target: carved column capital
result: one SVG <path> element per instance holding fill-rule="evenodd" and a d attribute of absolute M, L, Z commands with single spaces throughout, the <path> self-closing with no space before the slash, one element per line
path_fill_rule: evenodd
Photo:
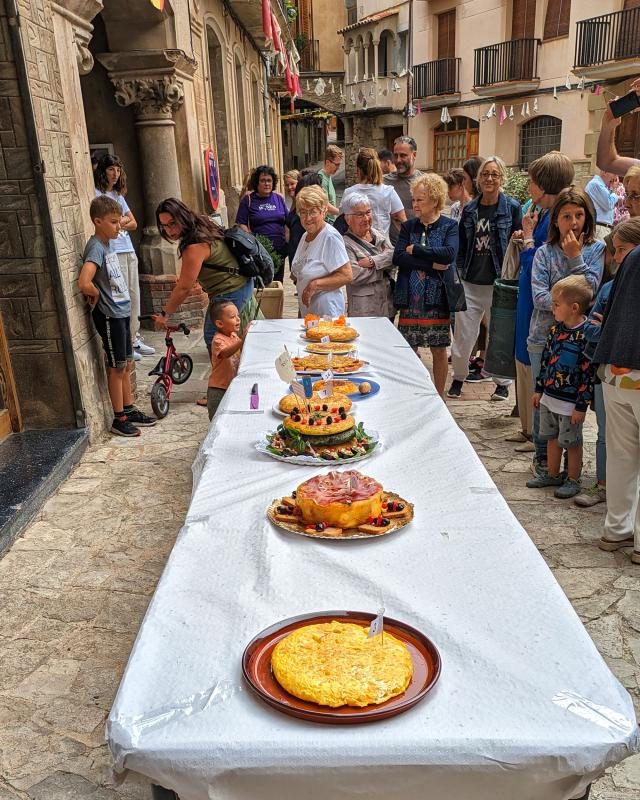
<path fill-rule="evenodd" d="M 130 53 L 109 53 L 97 55 L 98 59 L 108 71 L 109 76 L 115 88 L 115 99 L 117 104 L 124 107 L 133 105 L 138 121 L 163 119 L 170 120 L 184 102 L 184 79 L 191 79 L 197 65 L 195 61 L 189 58 L 180 50 L 159 50 L 157 51 L 141 51 Z"/>

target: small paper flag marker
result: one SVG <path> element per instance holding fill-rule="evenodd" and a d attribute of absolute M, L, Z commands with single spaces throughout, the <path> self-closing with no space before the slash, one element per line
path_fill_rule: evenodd
<path fill-rule="evenodd" d="M 380 608 L 376 617 L 371 621 L 368 636 L 368 638 L 373 638 L 379 635 L 383 635 L 383 617 L 385 610 L 384 608 Z"/>

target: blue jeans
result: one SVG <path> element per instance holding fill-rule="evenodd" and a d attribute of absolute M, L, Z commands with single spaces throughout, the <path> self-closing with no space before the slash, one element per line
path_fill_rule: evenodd
<path fill-rule="evenodd" d="M 596 475 L 598 483 L 606 481 L 606 414 L 604 401 L 602 384 L 598 383 L 594 385 L 594 398 L 593 405 L 596 416 L 597 423 L 596 460 Z"/>
<path fill-rule="evenodd" d="M 230 300 L 236 305 L 241 316 L 244 307 L 252 298 L 254 279 L 249 279 L 245 285 L 239 289 L 229 293 L 213 296 L 209 298 L 210 302 L 207 311 L 204 323 L 203 332 L 205 343 L 210 356 L 211 352 L 211 344 L 216 331 L 215 326 L 211 319 L 211 308 L 213 303 L 223 300 Z"/>
<path fill-rule="evenodd" d="M 540 414 L 539 410 L 534 408 L 532 418 L 532 439 L 535 446 L 535 458 L 538 463 L 546 464 L 547 460 L 547 445 L 546 441 L 541 439 L 539 431 L 540 425 Z M 531 366 L 533 385 L 535 392 L 535 385 L 541 368 L 542 352 L 536 352 L 528 350 Z"/>

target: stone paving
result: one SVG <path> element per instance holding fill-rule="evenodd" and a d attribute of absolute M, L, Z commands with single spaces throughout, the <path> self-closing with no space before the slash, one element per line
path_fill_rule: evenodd
<path fill-rule="evenodd" d="M 78 468 L 0 562 L 0 800 L 150 799 L 149 783 L 131 777 L 117 787 L 110 782 L 110 756 L 103 742 L 104 725 L 139 625 L 185 515 L 191 488 L 191 463 L 208 424 L 206 411 L 193 401 L 205 391 L 208 366 L 201 334 L 193 333 L 185 347 L 197 361 L 192 379 L 174 391 L 169 417 L 134 441 L 113 438 L 90 447 Z M 518 421 L 510 417 L 511 403 L 490 403 L 491 383 L 465 387 L 463 399 L 449 402 L 450 409 L 513 510 L 545 558 L 608 664 L 633 696 L 640 714 L 640 567 L 629 564 L 628 553 L 602 553 L 595 545 L 602 526 L 603 506 L 582 511 L 550 494 L 525 488 L 530 459 L 517 454 L 503 436 L 517 429 Z M 592 790 L 593 800 L 636 800 L 640 794 L 640 756 L 611 769 Z M 142 406 L 148 411 L 148 371 L 157 357 L 149 356 L 137 367 Z M 594 426 L 591 419 L 586 431 L 586 475 L 593 475 Z M 287 291 L 286 315 L 296 316 L 293 294 Z M 162 336 L 150 333 L 146 340 L 162 349 Z M 183 346 L 182 335 L 175 335 L 178 348 Z"/>

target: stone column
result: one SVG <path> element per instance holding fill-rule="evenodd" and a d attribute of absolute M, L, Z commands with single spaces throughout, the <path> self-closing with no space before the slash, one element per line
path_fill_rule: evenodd
<path fill-rule="evenodd" d="M 180 197 L 180 181 L 176 147 L 174 114 L 184 102 L 184 88 L 182 78 L 190 78 L 198 64 L 179 50 L 156 50 L 124 53 L 108 53 L 97 55 L 98 59 L 105 67 L 115 88 L 115 101 L 121 106 L 133 105 L 141 160 L 144 202 L 144 224 L 140 252 L 142 273 L 157 275 L 175 275 L 179 272 L 175 247 L 162 239 L 156 225 L 155 210 L 159 202 L 168 197 Z"/>

